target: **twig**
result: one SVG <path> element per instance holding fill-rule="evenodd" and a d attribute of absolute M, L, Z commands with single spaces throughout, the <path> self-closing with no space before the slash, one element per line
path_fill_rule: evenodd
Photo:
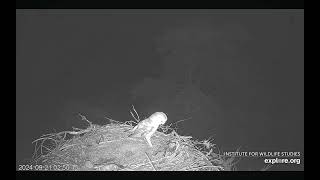
<path fill-rule="evenodd" d="M 112 118 L 105 117 L 104 118 L 108 119 L 111 123 L 116 122 L 114 123 L 119 124 L 120 122 L 116 120 L 110 119 Z"/>
<path fill-rule="evenodd" d="M 87 120 L 85 116 L 80 114 L 79 112 L 78 114 L 81 118 L 81 120 L 83 120 L 89 123 L 90 127 L 92 126 L 92 122 L 91 122 L 88 120 Z"/>
<path fill-rule="evenodd" d="M 193 118 L 191 117 L 189 118 L 183 119 L 176 122 L 173 124 L 176 124 L 183 121 L 188 120 Z"/>
<path fill-rule="evenodd" d="M 79 131 L 83 131 L 85 129 L 75 128 L 77 127 L 72 127 L 73 130 Z"/>
<path fill-rule="evenodd" d="M 77 145 L 78 144 L 73 144 L 69 145 L 63 146 L 58 150 L 62 151 L 66 149 L 67 148 Z"/>
<path fill-rule="evenodd" d="M 48 133 L 50 134 L 46 134 L 39 136 L 42 137 L 48 136 L 52 136 L 58 133 Z"/>
<path fill-rule="evenodd" d="M 138 122 L 132 121 L 126 121 L 124 124 L 128 125 L 133 126 L 132 123 L 138 124 L 136 123 Z"/>
<path fill-rule="evenodd" d="M 131 114 L 134 119 L 138 122 L 140 122 L 140 118 L 137 112 L 134 107 L 134 105 L 132 105 L 132 109 L 133 109 L 137 117 L 137 119 L 131 111 L 130 112 Z"/>
<path fill-rule="evenodd" d="M 47 137 L 43 138 L 39 138 L 33 141 L 32 143 L 36 142 L 40 140 L 46 141 L 44 140 L 50 139 L 54 141 L 56 141 L 56 140 L 50 137 Z"/>
<path fill-rule="evenodd" d="M 131 111 L 130 112 L 131 116 L 135 119 L 135 121 L 139 122 L 139 120 L 135 118 L 135 117 Z"/>
<path fill-rule="evenodd" d="M 37 153 L 36 153 L 38 149 L 37 150 L 37 145 L 38 141 L 37 140 L 34 148 L 34 152 L 32 158 L 33 160 L 35 158 Z"/>
<path fill-rule="evenodd" d="M 49 153 L 53 151 L 49 148 L 43 145 L 42 147 L 48 150 Z"/>
<path fill-rule="evenodd" d="M 145 153 L 149 161 L 152 166 L 154 171 L 157 171 L 153 164 L 151 160 L 147 154 L 145 151 Z"/>

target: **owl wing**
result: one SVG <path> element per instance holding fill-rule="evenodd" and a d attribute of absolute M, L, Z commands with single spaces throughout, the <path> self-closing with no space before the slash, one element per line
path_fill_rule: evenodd
<path fill-rule="evenodd" d="M 132 130 L 133 133 L 128 136 L 131 137 L 141 137 L 143 133 L 147 132 L 146 131 L 146 128 L 144 126 L 140 126 L 138 125 L 133 129 Z"/>

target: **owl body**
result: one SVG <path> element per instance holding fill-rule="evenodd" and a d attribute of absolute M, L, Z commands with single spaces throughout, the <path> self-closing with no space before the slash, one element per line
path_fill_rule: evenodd
<path fill-rule="evenodd" d="M 151 138 L 151 136 L 155 133 L 159 126 L 159 125 L 163 124 L 167 121 L 167 117 L 165 113 L 161 112 L 156 112 L 153 114 L 148 118 L 141 121 L 131 130 L 134 133 L 129 136 L 132 137 L 145 137 L 150 147 L 152 147 Z"/>

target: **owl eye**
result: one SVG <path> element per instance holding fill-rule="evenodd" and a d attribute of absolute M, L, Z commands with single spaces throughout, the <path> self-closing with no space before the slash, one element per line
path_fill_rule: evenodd
<path fill-rule="evenodd" d="M 161 120 L 161 122 L 163 125 L 166 121 L 166 118 L 164 116 Z"/>

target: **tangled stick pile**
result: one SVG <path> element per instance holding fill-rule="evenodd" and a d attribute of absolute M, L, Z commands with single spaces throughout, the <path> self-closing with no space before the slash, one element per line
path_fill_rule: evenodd
<path fill-rule="evenodd" d="M 189 136 L 181 136 L 175 130 L 169 126 L 161 126 L 152 137 L 153 146 L 151 148 L 143 138 L 133 138 L 129 137 L 129 130 L 133 129 L 137 122 L 133 121 L 120 122 L 107 118 L 111 122 L 103 126 L 93 124 L 84 116 L 80 115 L 82 119 L 89 123 L 89 127 L 85 129 L 74 128 L 74 131 L 66 131 L 44 135 L 34 141 L 35 147 L 34 153 L 30 164 L 41 166 L 41 170 L 98 171 L 217 171 L 232 170 L 233 166 L 233 158 L 226 159 L 219 153 L 214 152 L 215 146 L 210 140 L 198 141 Z"/>

